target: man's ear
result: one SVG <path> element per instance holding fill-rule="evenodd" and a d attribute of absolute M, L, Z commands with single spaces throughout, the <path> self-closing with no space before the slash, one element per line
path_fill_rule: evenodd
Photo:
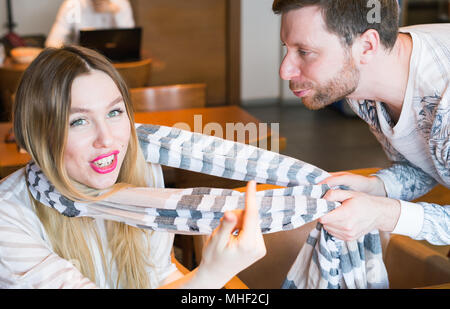
<path fill-rule="evenodd" d="M 355 40 L 353 46 L 353 58 L 358 59 L 361 64 L 366 64 L 370 62 L 376 55 L 379 51 L 380 47 L 380 39 L 378 31 L 373 29 L 369 29 L 362 34 L 357 38 Z"/>

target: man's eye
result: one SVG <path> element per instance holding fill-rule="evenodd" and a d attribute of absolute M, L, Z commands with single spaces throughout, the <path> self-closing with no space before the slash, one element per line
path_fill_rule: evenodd
<path fill-rule="evenodd" d="M 298 53 L 303 56 L 305 56 L 309 54 L 309 52 L 302 50 L 298 50 Z"/>
<path fill-rule="evenodd" d="M 114 110 L 108 113 L 108 116 L 109 118 L 116 117 L 122 114 L 123 112 L 123 111 L 119 109 L 115 109 L 117 110 Z"/>
<path fill-rule="evenodd" d="M 86 121 L 85 119 L 79 119 L 72 121 L 70 124 L 71 127 L 80 126 L 80 125 L 84 125 Z"/>

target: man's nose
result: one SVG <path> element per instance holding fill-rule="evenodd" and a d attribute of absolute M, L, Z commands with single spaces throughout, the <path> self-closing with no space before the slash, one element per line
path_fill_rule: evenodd
<path fill-rule="evenodd" d="M 301 73 L 299 65 L 287 54 L 284 58 L 281 64 L 279 73 L 281 78 L 284 80 L 292 80 L 295 78 L 299 77 Z"/>
<path fill-rule="evenodd" d="M 110 147 L 113 143 L 113 133 L 111 128 L 106 123 L 102 123 L 97 125 L 96 140 L 95 138 L 94 146 L 98 148 L 106 148 Z"/>

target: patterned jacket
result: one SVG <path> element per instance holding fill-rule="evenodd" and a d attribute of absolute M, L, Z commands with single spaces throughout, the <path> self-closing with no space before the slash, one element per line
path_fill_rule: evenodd
<path fill-rule="evenodd" d="M 350 106 L 360 118 L 367 122 L 372 132 L 381 144 L 388 157 L 394 164 L 390 167 L 379 171 L 376 175 L 384 181 L 388 197 L 405 201 L 411 201 L 427 193 L 438 183 L 450 188 L 450 24 L 439 25 L 423 25 L 403 28 L 399 31 L 411 33 L 413 41 L 413 51 L 407 92 L 402 110 L 408 109 L 411 131 L 417 143 L 425 148 L 424 153 L 428 162 L 418 166 L 404 157 L 412 155 L 399 152 L 389 141 L 379 122 L 388 123 L 392 129 L 396 126 L 389 115 L 385 103 L 368 100 L 347 100 Z M 421 232 L 413 238 L 418 239 L 424 239 L 433 244 L 450 244 L 450 201 L 446 201 L 446 205 L 439 205 L 427 203 L 417 203 L 424 207 L 424 220 Z"/>

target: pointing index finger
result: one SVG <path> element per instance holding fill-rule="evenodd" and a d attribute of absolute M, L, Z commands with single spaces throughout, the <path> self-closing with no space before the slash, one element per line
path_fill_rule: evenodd
<path fill-rule="evenodd" d="M 246 205 L 245 207 L 242 230 L 240 236 L 247 237 L 244 235 L 253 235 L 255 230 L 259 229 L 259 218 L 258 207 L 256 204 L 256 181 L 251 181 L 247 184 L 247 188 L 245 196 Z"/>

